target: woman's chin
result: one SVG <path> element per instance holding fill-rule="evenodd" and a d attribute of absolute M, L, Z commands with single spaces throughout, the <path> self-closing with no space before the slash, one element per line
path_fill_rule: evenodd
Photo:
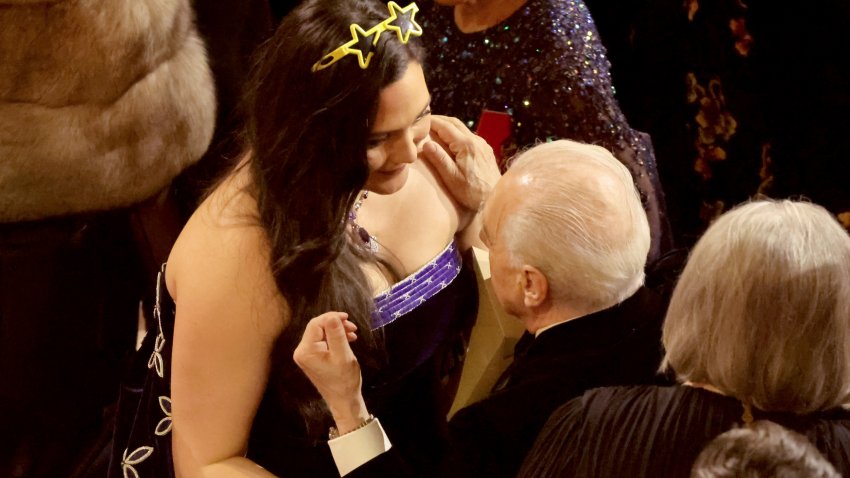
<path fill-rule="evenodd" d="M 371 173 L 366 185 L 366 189 L 376 194 L 387 195 L 397 192 L 403 188 L 407 181 L 409 173 L 409 166 L 406 165 L 397 172 L 386 173 L 378 171 Z"/>

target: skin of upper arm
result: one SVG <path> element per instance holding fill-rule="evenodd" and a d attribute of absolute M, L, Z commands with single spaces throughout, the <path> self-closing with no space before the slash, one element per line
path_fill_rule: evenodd
<path fill-rule="evenodd" d="M 285 326 L 286 306 L 275 285 L 268 264 L 268 249 L 261 227 L 248 225 L 221 225 L 200 210 L 183 231 L 169 258 L 167 274 L 168 287 L 176 304 L 176 312 L 171 379 L 173 428 L 172 436 L 175 470 L 178 477 L 241 476 L 271 476 L 243 458 L 253 420 L 265 390 L 271 366 L 271 353 L 275 341 Z"/>

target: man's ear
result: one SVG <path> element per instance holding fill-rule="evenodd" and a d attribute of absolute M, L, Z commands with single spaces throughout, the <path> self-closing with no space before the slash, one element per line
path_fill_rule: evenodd
<path fill-rule="evenodd" d="M 542 272 L 534 266 L 524 265 L 522 268 L 522 279 L 523 297 L 524 305 L 529 308 L 537 307 L 543 304 L 548 297 L 548 280 Z"/>

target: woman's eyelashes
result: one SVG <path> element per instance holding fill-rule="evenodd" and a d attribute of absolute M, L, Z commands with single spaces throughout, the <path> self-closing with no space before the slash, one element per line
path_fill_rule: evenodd
<path fill-rule="evenodd" d="M 377 137 L 370 137 L 367 141 L 367 149 L 373 149 L 383 145 L 387 138 L 386 134 L 381 136 Z"/>
<path fill-rule="evenodd" d="M 400 130 L 389 133 L 382 134 L 375 136 L 370 136 L 367 141 L 367 149 L 373 149 L 379 147 L 385 143 L 390 137 L 392 135 L 400 134 L 403 130 Z M 429 105 L 410 126 L 414 128 L 421 124 L 421 121 L 431 115 L 431 109 Z M 415 138 L 414 141 L 418 146 L 422 146 L 425 138 L 427 138 L 427 131 L 424 138 Z"/>

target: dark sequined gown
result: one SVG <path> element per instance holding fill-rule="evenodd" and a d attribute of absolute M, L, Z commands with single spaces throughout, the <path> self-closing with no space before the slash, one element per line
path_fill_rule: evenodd
<path fill-rule="evenodd" d="M 426 4 L 422 13 L 425 43 L 427 52 L 426 73 L 432 96 L 432 108 L 435 113 L 458 117 L 474 130 L 483 109 L 508 113 L 512 119 L 512 139 L 503 146 L 504 156 L 540 141 L 568 139 L 599 145 L 609 149 L 630 170 L 641 193 L 650 221 L 653 237 L 650 258 L 656 257 L 671 245 L 663 192 L 659 181 L 650 138 L 645 134 L 631 129 L 615 100 L 609 64 L 589 11 L 580 0 L 531 0 L 502 23 L 480 32 L 462 34 L 455 25 L 452 7 Z"/>

